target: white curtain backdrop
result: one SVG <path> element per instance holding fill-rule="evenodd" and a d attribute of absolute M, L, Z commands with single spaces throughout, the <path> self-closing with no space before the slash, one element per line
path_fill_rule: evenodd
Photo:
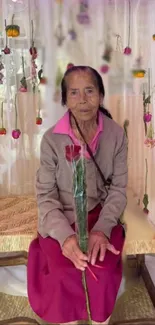
<path fill-rule="evenodd" d="M 58 65 L 64 72 L 69 61 L 75 64 L 89 65 L 99 70 L 103 62 L 102 57 L 105 47 L 108 32 L 113 50 L 109 73 L 102 75 L 106 92 L 105 105 L 111 112 L 116 121 L 123 126 L 125 119 L 129 120 L 128 134 L 129 142 L 129 185 L 138 204 L 142 205 L 142 201 L 145 188 L 145 159 L 148 159 L 148 189 L 150 218 L 154 223 L 155 196 L 154 192 L 155 178 L 155 149 L 147 148 L 144 143 L 145 139 L 143 117 L 143 100 L 142 95 L 143 89 L 148 90 L 148 73 L 143 79 L 136 79 L 132 77 L 131 71 L 138 56 L 142 56 L 142 66 L 147 72 L 150 68 L 151 82 L 151 91 L 152 95 L 150 109 L 153 116 L 153 125 L 155 129 L 155 98 L 153 93 L 155 84 L 155 41 L 151 38 L 155 31 L 155 0 L 130 0 L 131 7 L 130 46 L 132 50 L 132 56 L 124 56 L 123 49 L 128 45 L 129 15 L 128 11 L 129 5 L 128 0 L 89 0 L 89 8 L 91 23 L 87 26 L 80 25 L 76 18 L 79 8 L 79 0 L 63 0 L 62 26 L 65 39 L 61 47 L 58 47 L 55 35 L 58 26 L 59 10 L 58 1 L 52 0 L 17 0 L 16 7 L 12 8 L 13 2 L 9 0 L 0 0 L 0 10 L 2 14 L 0 18 L 0 34 L 1 48 L 4 48 L 4 19 L 9 20 L 14 9 L 17 22 L 21 27 L 22 33 L 19 39 L 9 41 L 9 45 L 13 50 L 11 56 L 3 55 L 3 59 L 6 69 L 4 85 L 0 85 L 0 102 L 5 99 L 4 112 L 4 118 L 7 135 L 0 137 L 0 195 L 25 194 L 34 194 L 34 180 L 39 161 L 39 150 L 40 140 L 45 130 L 53 125 L 62 115 L 64 110 L 59 102 L 55 103 L 53 99 L 55 88 L 55 79 Z M 17 140 L 11 139 L 11 132 L 13 127 L 14 111 L 12 99 L 14 94 L 18 88 L 21 67 L 20 58 L 21 51 L 23 48 L 27 66 L 27 76 L 29 76 L 30 57 L 29 52 L 31 32 L 29 23 L 33 19 L 35 27 L 35 41 L 39 50 L 37 62 L 39 68 L 43 63 L 44 73 L 48 81 L 47 85 L 41 87 L 41 112 L 44 123 L 40 126 L 35 125 L 35 119 L 38 105 L 37 96 L 33 96 L 32 92 L 18 94 L 18 113 L 19 126 L 22 132 L 21 137 Z M 73 23 L 77 36 L 76 42 L 70 39 L 68 31 L 71 26 L 71 10 L 73 15 Z M 119 41 L 117 44 L 117 35 Z"/>

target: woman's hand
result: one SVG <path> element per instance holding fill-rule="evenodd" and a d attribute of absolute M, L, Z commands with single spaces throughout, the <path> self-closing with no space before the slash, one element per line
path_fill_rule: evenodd
<path fill-rule="evenodd" d="M 74 264 L 76 268 L 82 271 L 84 271 L 87 266 L 88 257 L 84 254 L 82 252 L 80 249 L 78 244 L 76 235 L 71 235 L 73 236 L 68 237 L 65 241 L 62 248 L 62 254 L 66 257 Z"/>
<path fill-rule="evenodd" d="M 88 260 L 93 266 L 96 262 L 96 260 L 99 255 L 99 261 L 101 261 L 101 263 L 104 259 L 106 250 L 108 250 L 112 252 L 113 254 L 118 255 L 120 252 L 116 250 L 114 246 L 110 244 L 107 238 L 104 234 L 103 232 L 97 231 L 93 231 L 89 234 L 88 253 Z"/>

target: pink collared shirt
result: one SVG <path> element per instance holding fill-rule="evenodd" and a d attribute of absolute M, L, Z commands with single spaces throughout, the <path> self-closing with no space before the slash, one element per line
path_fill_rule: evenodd
<path fill-rule="evenodd" d="M 74 134 L 70 124 L 70 119 L 68 110 L 64 115 L 56 124 L 53 130 L 53 133 L 62 134 L 69 135 L 75 145 L 80 145 L 79 141 Z M 98 141 L 100 133 L 103 132 L 103 117 L 101 112 L 99 112 L 99 121 L 97 131 L 94 137 L 90 143 L 89 142 L 89 146 L 92 152 L 95 153 L 97 148 Z M 86 158 L 90 158 L 89 153 L 87 152 L 85 153 L 86 157 Z"/>

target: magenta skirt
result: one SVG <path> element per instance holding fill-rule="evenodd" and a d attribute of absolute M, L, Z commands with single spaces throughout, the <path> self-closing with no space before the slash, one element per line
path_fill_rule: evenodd
<path fill-rule="evenodd" d="M 34 312 L 42 319 L 47 322 L 56 324 L 59 323 L 66 323 L 78 320 L 88 320 L 88 314 L 87 316 L 85 293 L 82 284 L 82 272 L 76 269 L 70 260 L 63 256 L 58 242 L 50 237 L 44 238 L 43 239 L 39 234 L 37 238 L 31 242 L 29 250 L 27 271 L 28 281 L 28 296 L 30 304 Z M 86 269 L 86 275 L 89 297 L 92 320 L 98 322 L 103 322 L 112 314 L 122 277 L 122 263 L 121 254 L 116 256 L 107 250 L 104 261 L 95 263 L 100 267 L 89 265 L 89 269 Z M 113 228 L 111 235 L 110 242 L 114 245 L 116 249 L 122 252 L 124 241 L 124 230 L 121 224 L 119 224 Z M 101 208 L 99 205 L 94 210 L 90 212 L 88 216 L 89 230 L 93 227 L 98 218 Z"/>

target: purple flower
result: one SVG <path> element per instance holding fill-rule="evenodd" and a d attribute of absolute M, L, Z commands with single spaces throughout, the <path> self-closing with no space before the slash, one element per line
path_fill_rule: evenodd
<path fill-rule="evenodd" d="M 70 29 L 68 32 L 69 36 L 70 36 L 71 40 L 76 40 L 77 39 L 77 35 L 74 29 Z"/>
<path fill-rule="evenodd" d="M 86 25 L 90 24 L 90 18 L 88 14 L 86 13 L 80 13 L 77 15 L 77 19 L 80 24 Z"/>

